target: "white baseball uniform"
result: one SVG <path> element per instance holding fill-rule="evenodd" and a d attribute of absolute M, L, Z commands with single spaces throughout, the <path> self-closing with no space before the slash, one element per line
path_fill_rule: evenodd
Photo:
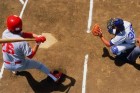
<path fill-rule="evenodd" d="M 53 76 L 52 77 L 52 73 L 51 75 L 50 72 L 48 68 L 41 63 L 37 61 L 25 58 L 28 56 L 32 54 L 32 50 L 28 43 L 29 42 L 23 41 L 21 42 L 5 43 L 2 44 L 2 49 L 4 64 L 5 68 L 8 69 L 12 71 L 22 71 L 28 69 L 38 69 L 40 70 L 46 74 L 48 74 L 54 81 L 58 80 Z M 22 38 L 21 35 L 14 34 L 12 33 L 7 29 L 3 32 L 2 36 L 3 40 L 5 38 Z"/>
<path fill-rule="evenodd" d="M 131 23 L 127 21 L 122 21 L 124 22 L 124 26 L 125 30 L 116 35 L 110 42 L 111 46 L 112 44 L 111 51 L 112 53 L 116 55 L 119 55 L 126 50 L 129 49 L 133 48 L 135 45 L 135 35 L 134 30 Z"/>

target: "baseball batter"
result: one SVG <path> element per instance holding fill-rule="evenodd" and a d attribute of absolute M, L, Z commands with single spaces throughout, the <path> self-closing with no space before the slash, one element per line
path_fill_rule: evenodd
<path fill-rule="evenodd" d="M 99 36 L 104 44 L 108 47 L 112 47 L 110 49 L 113 54 L 118 55 L 122 54 L 123 53 L 128 49 L 134 48 L 135 46 L 135 34 L 131 23 L 127 21 L 123 21 L 122 19 L 118 18 L 111 18 L 107 23 L 107 28 L 109 33 L 114 35 L 114 38 L 109 41 L 108 41 L 103 37 L 102 33 L 99 33 Z"/>
<path fill-rule="evenodd" d="M 49 70 L 46 66 L 39 62 L 31 59 L 36 53 L 41 42 L 42 43 L 47 40 L 46 39 L 45 37 L 41 35 L 37 35 L 32 33 L 23 32 L 22 29 L 22 22 L 21 18 L 15 15 L 14 15 L 7 17 L 7 29 L 3 32 L 2 37 L 3 39 L 8 38 L 8 39 L 13 38 L 34 38 L 36 39 L 36 43 L 34 47 L 32 48 L 30 47 L 28 42 L 25 41 L 21 42 L 5 43 L 2 44 L 2 48 L 3 58 L 5 69 L 7 69 L 13 71 L 22 71 L 28 69 L 38 69 L 43 72 L 49 76 L 55 81 L 56 81 L 61 77 L 61 73 L 59 73 L 56 75 L 51 74 Z M 27 56 L 28 58 L 28 59 L 26 58 Z"/>

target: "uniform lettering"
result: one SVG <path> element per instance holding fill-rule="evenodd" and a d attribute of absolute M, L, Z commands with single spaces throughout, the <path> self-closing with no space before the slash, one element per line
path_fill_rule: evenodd
<path fill-rule="evenodd" d="M 128 34 L 128 38 L 132 40 L 133 38 L 134 40 L 134 36 L 133 32 L 129 32 Z"/>
<path fill-rule="evenodd" d="M 12 43 L 4 43 L 3 42 L 2 47 L 4 47 L 6 48 L 2 50 L 2 51 L 13 55 L 14 53 L 14 47 Z"/>

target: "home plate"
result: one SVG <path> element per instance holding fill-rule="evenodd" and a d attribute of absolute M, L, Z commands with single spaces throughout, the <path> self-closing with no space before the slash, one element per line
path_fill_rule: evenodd
<path fill-rule="evenodd" d="M 46 37 L 46 41 L 40 45 L 40 48 L 49 48 L 50 47 L 57 42 L 57 39 L 50 33 L 42 33 L 42 35 Z"/>

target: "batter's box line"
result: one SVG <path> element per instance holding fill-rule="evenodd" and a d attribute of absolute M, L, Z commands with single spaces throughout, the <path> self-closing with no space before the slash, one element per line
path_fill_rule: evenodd
<path fill-rule="evenodd" d="M 83 76 L 82 89 L 82 93 L 86 93 L 86 81 L 87 73 L 87 69 L 88 57 L 90 55 L 86 54 L 85 56 L 84 65 Z"/>
<path fill-rule="evenodd" d="M 20 1 L 23 6 L 24 4 L 24 0 L 18 0 Z"/>
<path fill-rule="evenodd" d="M 85 32 L 90 33 L 91 31 L 90 30 L 92 22 L 93 9 L 93 2 L 95 1 L 91 0 L 90 1 L 90 3 L 89 16 L 88 20 L 87 31 Z"/>
<path fill-rule="evenodd" d="M 24 3 L 24 4 L 19 17 L 22 18 L 23 13 L 27 4 L 28 0 L 26 0 Z M 24 0 L 22 0 L 22 1 L 23 1 Z"/>
<path fill-rule="evenodd" d="M 2 79 L 4 70 L 4 63 L 3 63 L 1 68 L 0 75 L 0 79 Z"/>

